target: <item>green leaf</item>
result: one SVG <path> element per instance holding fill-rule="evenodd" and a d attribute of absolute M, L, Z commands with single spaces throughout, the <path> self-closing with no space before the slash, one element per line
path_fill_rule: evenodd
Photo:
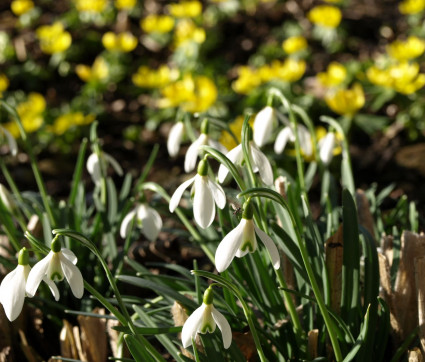
<path fill-rule="evenodd" d="M 139 343 L 135 336 L 129 334 L 125 334 L 127 335 L 124 335 L 124 339 L 132 356 L 135 360 L 137 362 L 155 362 L 155 360 L 151 355 L 149 352 L 147 352 L 146 348 Z"/>
<path fill-rule="evenodd" d="M 367 310 L 366 314 L 364 318 L 364 321 L 362 325 L 360 333 L 356 341 L 356 342 L 350 352 L 348 353 L 344 359 L 344 362 L 348 362 L 354 359 L 362 346 L 364 342 L 369 329 L 369 308 L 367 308 Z"/>
<path fill-rule="evenodd" d="M 69 203 L 70 207 L 74 206 L 75 204 L 76 199 L 78 190 L 81 183 L 81 178 L 84 166 L 85 156 L 88 142 L 86 138 L 84 138 L 81 143 L 74 172 L 73 177 L 69 199 Z"/>
<path fill-rule="evenodd" d="M 171 334 L 180 333 L 182 329 L 182 327 L 181 326 L 175 327 L 137 327 L 136 325 L 135 329 L 137 334 L 146 335 L 168 334 L 171 333 Z M 113 326 L 112 329 L 114 329 L 120 332 L 128 333 L 132 333 L 131 332 L 129 327 L 121 326 Z"/>

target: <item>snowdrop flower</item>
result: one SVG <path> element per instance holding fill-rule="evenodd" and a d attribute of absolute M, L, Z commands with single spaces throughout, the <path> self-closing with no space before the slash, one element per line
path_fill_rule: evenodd
<path fill-rule="evenodd" d="M 288 142 L 295 142 L 295 135 L 291 125 L 287 124 L 278 134 L 276 138 L 274 146 L 274 150 L 277 154 L 281 154 L 284 150 Z M 306 157 L 311 157 L 313 152 L 311 136 L 307 128 L 300 124 L 297 125 L 299 144 L 300 142 L 300 147 Z"/>
<path fill-rule="evenodd" d="M 47 281 L 55 286 L 55 288 L 50 288 L 57 302 L 59 299 L 59 291 L 52 281 L 62 281 L 65 277 L 71 288 L 73 295 L 77 298 L 82 298 L 84 290 L 84 283 L 82 275 L 76 264 L 77 258 L 74 253 L 70 250 L 62 247 L 59 239 L 56 236 L 51 243 L 51 250 L 48 255 L 37 263 L 31 270 L 27 279 L 26 292 L 29 297 L 33 297 L 42 279 L 43 280 Z"/>
<path fill-rule="evenodd" d="M 201 134 L 189 147 L 186 153 L 184 165 L 185 172 L 190 172 L 195 169 L 197 159 L 199 154 L 199 148 L 204 145 L 209 145 L 223 153 L 227 152 L 227 149 L 218 142 L 211 140 L 208 134 L 209 127 L 209 123 L 206 118 L 201 125 Z"/>
<path fill-rule="evenodd" d="M 268 142 L 271 137 L 273 129 L 273 125 L 275 122 L 276 117 L 275 110 L 271 106 L 267 106 L 261 110 L 256 116 L 254 120 L 253 128 L 254 132 L 254 141 L 258 146 L 262 147 Z"/>
<path fill-rule="evenodd" d="M 336 141 L 336 138 L 335 133 L 331 132 L 328 132 L 325 137 L 320 140 L 318 145 L 319 147 L 319 155 L 321 160 L 324 165 L 329 165 L 332 160 Z"/>
<path fill-rule="evenodd" d="M 162 220 L 158 212 L 144 203 L 139 204 L 125 216 L 121 224 L 120 230 L 120 234 L 123 239 L 125 239 L 129 232 L 132 224 L 133 219 L 136 217 L 136 221 L 137 225 L 141 230 L 144 235 L 151 241 L 155 241 L 157 238 L 162 227 Z"/>
<path fill-rule="evenodd" d="M 268 250 L 274 268 L 279 270 L 280 264 L 280 258 L 278 250 L 272 239 L 255 225 L 253 221 L 253 208 L 249 200 L 244 203 L 244 209 L 241 220 L 238 226 L 225 236 L 216 250 L 215 259 L 216 268 L 220 273 L 226 270 L 235 256 L 240 258 L 244 256 L 249 252 L 254 252 L 257 248 L 256 234 L 257 234 Z"/>
<path fill-rule="evenodd" d="M 252 166 L 254 173 L 258 172 L 264 184 L 269 185 L 273 185 L 273 171 L 270 163 L 268 159 L 264 154 L 258 147 L 255 142 L 251 140 L 249 143 L 249 154 L 250 162 Z M 237 165 L 241 165 L 244 159 L 242 144 L 240 144 L 234 148 L 226 154 L 226 157 L 233 163 Z M 225 179 L 229 171 L 226 166 L 220 165 L 218 173 L 218 179 L 221 184 Z"/>
<path fill-rule="evenodd" d="M 110 155 L 104 152 L 100 152 L 100 157 L 95 151 L 88 157 L 86 166 L 88 171 L 91 176 L 93 181 L 96 185 L 100 184 L 102 177 L 106 172 L 107 165 L 110 163 L 119 176 L 122 176 L 123 171 L 119 163 Z"/>
<path fill-rule="evenodd" d="M 201 228 L 206 228 L 212 224 L 215 216 L 215 203 L 221 209 L 223 209 L 226 203 L 226 197 L 224 192 L 220 185 L 211 180 L 208 176 L 208 162 L 204 159 L 199 162 L 197 174 L 195 176 L 184 182 L 178 187 L 172 196 L 169 205 L 170 212 L 174 212 L 179 203 L 184 191 L 193 183 L 191 194 L 194 194 L 193 201 L 193 211 L 195 220 Z"/>
<path fill-rule="evenodd" d="M 183 136 L 184 132 L 184 123 L 180 121 L 179 121 L 171 127 L 168 137 L 167 142 L 167 149 L 170 156 L 173 157 L 177 156 Z"/>
<path fill-rule="evenodd" d="M 183 347 L 186 348 L 190 346 L 198 333 L 204 334 L 208 332 L 210 333 L 214 332 L 217 325 L 222 333 L 223 345 L 226 350 L 230 347 L 232 340 L 232 334 L 230 326 L 228 322 L 220 312 L 216 310 L 213 304 L 213 289 L 210 287 L 205 291 L 202 305 L 193 312 L 186 321 L 182 329 L 182 335 L 181 335 Z"/>
<path fill-rule="evenodd" d="M 3 143 L 3 139 L 6 138 L 10 151 L 13 156 L 16 156 L 18 149 L 16 141 L 12 135 L 8 130 L 1 126 L 0 127 L 0 139 L 2 142 L 0 143 Z"/>

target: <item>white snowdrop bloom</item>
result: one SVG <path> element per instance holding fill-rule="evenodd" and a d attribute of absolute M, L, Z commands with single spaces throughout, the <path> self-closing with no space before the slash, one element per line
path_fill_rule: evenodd
<path fill-rule="evenodd" d="M 274 150 L 277 154 L 281 154 L 284 150 L 288 142 L 294 143 L 296 141 L 294 132 L 291 125 L 288 125 L 282 129 L 278 134 L 276 138 L 274 146 Z M 312 141 L 311 136 L 307 128 L 302 125 L 297 125 L 298 133 L 298 137 L 301 149 L 306 157 L 311 157 L 313 152 Z"/>
<path fill-rule="evenodd" d="M 290 127 L 284 127 L 278 134 L 275 141 L 274 148 L 275 153 L 280 154 L 282 153 L 285 148 L 288 141 L 293 142 L 295 142 L 295 137 Z"/>
<path fill-rule="evenodd" d="M 186 321 L 183 326 L 181 335 L 183 347 L 186 348 L 192 345 L 192 340 L 195 340 L 197 334 L 199 333 L 204 334 L 208 332 L 210 333 L 214 332 L 217 326 L 218 326 L 222 334 L 223 345 L 226 350 L 230 347 L 232 340 L 232 334 L 230 325 L 224 316 L 216 309 L 212 303 L 213 301 L 213 289 L 210 287 L 205 291 L 202 305 L 193 312 Z"/>
<path fill-rule="evenodd" d="M 184 192 L 189 186 L 193 184 L 191 194 L 193 194 L 193 208 L 194 218 L 198 225 L 204 228 L 206 228 L 211 225 L 215 217 L 215 203 L 221 209 L 223 209 L 226 203 L 226 197 L 222 187 L 208 177 L 208 164 L 206 160 L 201 160 L 198 167 L 198 171 L 196 175 L 183 183 L 178 187 L 172 196 L 169 205 L 170 212 L 174 212 L 178 205 Z"/>
<path fill-rule="evenodd" d="M 11 212 L 15 209 L 17 208 L 16 202 L 15 202 L 13 197 L 6 187 L 2 184 L 0 184 L 0 198 L 6 208 Z"/>
<path fill-rule="evenodd" d="M 273 172 L 272 167 L 268 159 L 262 151 L 258 147 L 253 141 L 249 141 L 249 154 L 250 162 L 252 166 L 254 174 L 258 172 L 264 184 L 269 185 L 273 185 Z M 237 165 L 241 165 L 243 158 L 243 152 L 242 145 L 240 144 L 227 153 L 226 156 L 231 162 Z M 221 164 L 219 168 L 218 175 L 218 179 L 221 184 L 225 179 L 229 171 L 225 165 Z"/>
<path fill-rule="evenodd" d="M 86 166 L 88 171 L 91 176 L 94 183 L 98 185 L 100 184 L 102 178 L 102 174 L 105 175 L 108 164 L 112 166 L 119 176 L 123 176 L 123 171 L 119 163 L 110 155 L 104 152 L 101 152 L 100 158 L 96 152 L 94 152 L 88 157 Z"/>
<path fill-rule="evenodd" d="M 218 272 L 222 272 L 226 270 L 234 258 L 235 256 L 240 258 L 244 256 L 249 252 L 254 252 L 257 248 L 256 234 L 257 234 L 266 247 L 270 255 L 274 269 L 279 269 L 280 265 L 280 256 L 277 248 L 272 239 L 264 232 L 255 225 L 252 219 L 253 217 L 253 210 L 250 201 L 245 202 L 242 218 L 238 226 L 225 236 L 217 248 L 215 256 L 215 265 Z"/>
<path fill-rule="evenodd" d="M 184 169 L 186 173 L 193 171 L 196 167 L 197 159 L 199 155 L 199 148 L 204 145 L 208 145 L 218 150 L 223 153 L 227 152 L 226 148 L 218 142 L 211 139 L 208 134 L 209 124 L 208 120 L 206 118 L 201 125 L 201 133 L 199 137 L 190 145 L 187 151 L 185 156 Z"/>
<path fill-rule="evenodd" d="M 324 165 L 329 165 L 332 160 L 333 156 L 333 154 L 336 142 L 336 138 L 335 133 L 331 132 L 327 133 L 319 142 L 318 146 L 319 148 L 319 155 L 321 160 Z"/>
<path fill-rule="evenodd" d="M 55 281 L 62 281 L 65 277 L 71 288 L 73 295 L 77 298 L 82 298 L 84 290 L 84 283 L 82 275 L 76 264 L 77 262 L 77 258 L 71 250 L 65 248 L 61 248 L 61 242 L 56 238 L 52 241 L 51 250 L 48 255 L 37 263 L 31 270 L 27 279 L 26 292 L 29 297 L 33 297 L 42 279 L 43 280 L 54 282 Z M 55 285 L 55 289 L 50 288 L 57 302 L 59 299 L 59 292 Z"/>
<path fill-rule="evenodd" d="M 184 132 L 184 123 L 182 122 L 176 122 L 171 128 L 168 136 L 167 143 L 167 149 L 170 156 L 173 157 L 177 156 L 177 155 L 179 151 Z"/>
<path fill-rule="evenodd" d="M 273 128 L 276 118 L 276 114 L 274 109 L 270 106 L 267 106 L 261 110 L 256 116 L 254 120 L 253 129 L 253 137 L 254 141 L 257 145 L 261 147 L 265 145 L 270 139 L 272 134 Z"/>
<path fill-rule="evenodd" d="M 124 240 L 127 236 L 131 227 L 133 219 L 136 218 L 136 225 L 141 229 L 142 233 L 146 236 L 148 240 L 152 241 L 156 240 L 162 227 L 162 220 L 158 212 L 144 203 L 139 204 L 125 216 L 121 224 L 120 231 L 120 235 Z"/>
<path fill-rule="evenodd" d="M 5 138 L 9 147 L 9 149 L 12 155 L 15 156 L 16 156 L 18 149 L 16 141 L 9 131 L 3 127 L 1 125 L 0 128 L 0 143 L 3 143 L 3 139 Z"/>

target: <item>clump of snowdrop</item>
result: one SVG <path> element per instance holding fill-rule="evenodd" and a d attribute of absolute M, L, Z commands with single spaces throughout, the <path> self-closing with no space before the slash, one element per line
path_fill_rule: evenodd
<path fill-rule="evenodd" d="M 218 326 L 222 334 L 223 345 L 226 350 L 230 347 L 232 340 L 232 334 L 230 325 L 226 319 L 213 305 L 213 290 L 211 286 L 205 291 L 202 305 L 191 314 L 183 326 L 182 333 L 182 343 L 184 348 L 189 347 L 195 339 L 198 333 L 205 334 L 214 332 L 217 326 Z"/>
<path fill-rule="evenodd" d="M 194 218 L 198 225 L 204 228 L 210 227 L 215 217 L 215 204 L 221 209 L 223 209 L 226 203 L 226 196 L 221 186 L 219 185 L 208 176 L 208 163 L 206 159 L 204 159 L 199 162 L 197 173 L 195 176 L 184 182 L 178 187 L 172 196 L 169 205 L 170 212 L 174 212 L 177 207 L 184 192 L 189 186 L 193 184 L 191 195 L 193 195 L 193 208 Z"/>
<path fill-rule="evenodd" d="M 82 275 L 76 264 L 77 262 L 77 258 L 71 250 L 61 247 L 61 243 L 57 236 L 53 240 L 51 244 L 51 250 L 48 255 L 37 263 L 31 270 L 28 276 L 26 286 L 26 292 L 29 297 L 33 297 L 38 287 L 42 280 L 48 282 L 56 301 L 59 301 L 59 292 L 54 282 L 62 281 L 65 277 L 71 288 L 73 295 L 77 298 L 82 298 L 84 290 L 84 283 Z"/>
<path fill-rule="evenodd" d="M 202 122 L 201 129 L 201 133 L 199 137 L 190 145 L 186 153 L 184 165 L 184 169 L 186 173 L 193 171 L 195 168 L 197 159 L 199 155 L 199 148 L 205 145 L 209 145 L 223 153 L 227 152 L 227 149 L 218 142 L 211 139 L 209 135 L 209 122 L 207 118 Z"/>
<path fill-rule="evenodd" d="M 254 132 L 254 141 L 257 145 L 261 147 L 265 145 L 270 139 L 272 135 L 274 123 L 276 122 L 276 111 L 270 106 L 266 106 L 257 114 L 254 120 L 253 128 Z"/>
<path fill-rule="evenodd" d="M 173 157 L 177 156 L 178 153 L 180 149 L 181 142 L 183 138 L 184 132 L 185 127 L 183 122 L 179 121 L 172 126 L 169 133 L 167 141 L 167 149 L 170 156 Z"/>
<path fill-rule="evenodd" d="M 225 236 L 217 248 L 215 256 L 215 262 L 216 268 L 219 272 L 223 272 L 228 268 L 235 256 L 240 258 L 246 255 L 248 252 L 253 253 L 257 248 L 257 243 L 256 236 L 257 234 L 266 247 L 269 253 L 274 268 L 279 270 L 280 264 L 280 256 L 277 248 L 272 239 L 263 231 L 256 226 L 253 221 L 253 207 L 249 198 L 244 204 L 242 218 L 238 226 Z"/>
<path fill-rule="evenodd" d="M 258 172 L 264 184 L 269 185 L 273 185 L 273 172 L 272 167 L 268 159 L 262 151 L 258 148 L 257 144 L 253 141 L 251 136 L 253 132 L 249 132 L 250 139 L 248 145 L 248 149 L 250 162 L 254 173 Z M 226 154 L 226 157 L 233 163 L 237 165 L 241 165 L 244 159 L 242 144 L 240 144 L 234 148 Z M 229 171 L 225 165 L 221 164 L 219 170 L 218 175 L 218 179 L 221 184 L 225 179 Z"/>
<path fill-rule="evenodd" d="M 125 216 L 121 224 L 120 230 L 120 234 L 122 238 L 126 238 L 130 230 L 132 223 L 133 219 L 136 218 L 136 225 L 140 228 L 142 233 L 146 236 L 148 240 L 152 241 L 156 240 L 162 227 L 162 220 L 158 212 L 154 209 L 150 207 L 145 203 L 139 204 Z"/>
<path fill-rule="evenodd" d="M 123 171 L 119 163 L 110 155 L 102 151 L 94 152 L 88 157 L 86 166 L 88 171 L 91 176 L 93 181 L 96 185 L 100 185 L 102 179 L 102 175 L 105 175 L 108 164 L 112 166 L 119 176 L 123 176 Z"/>

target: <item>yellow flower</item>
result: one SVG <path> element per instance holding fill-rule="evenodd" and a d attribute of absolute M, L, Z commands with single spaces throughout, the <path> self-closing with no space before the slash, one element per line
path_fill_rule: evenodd
<path fill-rule="evenodd" d="M 318 81 L 325 87 L 333 87 L 338 86 L 342 84 L 346 78 L 347 73 L 345 67 L 341 64 L 337 62 L 331 62 L 328 67 L 326 72 L 321 72 L 317 74 Z"/>
<path fill-rule="evenodd" d="M 112 51 L 130 52 L 136 48 L 138 41 L 136 37 L 129 32 L 125 32 L 118 34 L 111 32 L 106 32 L 102 38 L 102 42 L 105 48 Z"/>
<path fill-rule="evenodd" d="M 305 61 L 301 60 L 297 60 L 289 58 L 282 62 L 276 60 L 272 62 L 268 69 L 269 73 L 266 75 L 264 75 L 263 81 L 267 82 L 268 80 L 273 79 L 278 79 L 287 82 L 294 82 L 300 79 L 304 74 L 306 69 L 306 65 Z"/>
<path fill-rule="evenodd" d="M 137 0 L 115 0 L 115 7 L 120 10 L 130 10 L 136 6 Z"/>
<path fill-rule="evenodd" d="M 214 103 L 217 97 L 217 89 L 213 81 L 209 78 L 205 76 L 197 76 L 193 77 L 189 74 L 187 74 L 182 79 L 163 88 L 161 92 L 164 97 L 158 101 L 159 107 L 164 108 L 180 106 L 186 111 L 193 113 L 205 111 Z"/>
<path fill-rule="evenodd" d="M 369 68 L 366 73 L 367 77 L 371 83 L 381 86 L 393 89 L 398 92 L 405 94 L 411 94 L 422 88 L 425 84 L 425 74 L 419 72 L 420 69 L 418 63 L 412 63 L 405 62 L 393 65 L 386 69 L 381 69 L 375 66 Z"/>
<path fill-rule="evenodd" d="M 258 71 L 247 66 L 240 66 L 238 69 L 238 78 L 232 83 L 232 87 L 235 92 L 242 94 L 247 94 L 255 88 L 261 84 L 261 77 Z"/>
<path fill-rule="evenodd" d="M 175 21 L 171 16 L 165 15 L 160 15 L 150 14 L 140 21 L 140 26 L 144 32 L 149 33 L 155 32 L 162 33 L 168 33 L 173 29 Z"/>
<path fill-rule="evenodd" d="M 95 116 L 91 114 L 84 116 L 82 112 L 71 112 L 62 115 L 55 119 L 54 123 L 50 128 L 52 132 L 58 135 L 62 135 L 69 129 L 74 126 L 79 126 L 86 125 L 92 123 L 95 118 Z"/>
<path fill-rule="evenodd" d="M 357 83 L 350 89 L 340 89 L 334 92 L 330 92 L 325 96 L 325 100 L 328 106 L 336 113 L 341 115 L 352 116 L 361 108 L 362 108 L 365 102 L 365 98 L 362 86 Z"/>
<path fill-rule="evenodd" d="M 72 42 L 72 39 L 70 33 L 64 30 L 63 23 L 57 22 L 52 25 L 46 25 L 39 27 L 36 31 L 38 37 L 40 41 L 40 47 L 43 52 L 49 54 L 53 54 L 62 52 L 69 48 Z"/>
<path fill-rule="evenodd" d="M 140 66 L 137 71 L 137 73 L 133 74 L 132 79 L 133 83 L 137 86 L 143 88 L 161 88 L 176 80 L 179 76 L 179 70 L 171 68 L 166 65 L 161 65 L 157 70 L 150 68 L 146 66 Z"/>
<path fill-rule="evenodd" d="M 415 14 L 421 12 L 425 9 L 425 0 L 403 0 L 399 5 L 399 11 L 403 14 Z"/>
<path fill-rule="evenodd" d="M 43 118 L 42 114 L 46 107 L 46 103 L 44 98 L 41 94 L 33 92 L 29 94 L 27 100 L 17 105 L 16 110 L 21 119 L 24 128 L 26 132 L 31 133 L 36 131 L 42 126 L 43 122 Z M 19 130 L 18 130 L 13 127 L 9 129 L 14 137 L 19 137 Z"/>
<path fill-rule="evenodd" d="M 400 61 L 404 61 L 412 59 L 417 57 L 423 54 L 425 50 L 425 41 L 415 36 L 409 36 L 407 40 L 403 41 L 397 40 L 387 46 L 387 51 L 389 56 Z"/>
<path fill-rule="evenodd" d="M 319 5 L 310 10 L 307 16 L 310 21 L 315 24 L 323 27 L 330 28 L 336 28 L 340 23 L 342 16 L 340 9 L 336 7 L 328 5 Z"/>
<path fill-rule="evenodd" d="M 2 95 L 2 91 L 3 93 L 9 86 L 9 80 L 5 74 L 0 73 L 0 96 Z"/>
<path fill-rule="evenodd" d="M 291 54 L 299 52 L 305 50 L 307 47 L 307 43 L 306 39 L 302 36 L 292 36 L 284 41 L 282 44 L 283 51 L 284 50 L 287 54 Z"/>
<path fill-rule="evenodd" d="M 202 6 L 201 2 L 197 1 L 181 1 L 181 2 L 173 4 L 168 5 L 168 9 L 171 15 L 177 18 L 191 17 L 195 17 L 201 14 L 202 12 Z"/>
<path fill-rule="evenodd" d="M 80 65 L 82 64 L 76 66 L 76 72 L 80 79 L 86 82 L 98 82 L 106 79 L 109 75 L 109 70 L 108 65 L 105 60 L 101 57 L 97 57 L 93 63 L 92 67 L 85 65 Z"/>
<path fill-rule="evenodd" d="M 105 9 L 107 5 L 107 0 L 74 0 L 74 3 L 76 8 L 79 12 L 83 12 L 100 13 L 105 10 Z"/>
<path fill-rule="evenodd" d="M 21 16 L 29 11 L 34 8 L 34 4 L 32 0 L 13 0 L 11 3 L 11 9 L 13 13 L 17 16 Z"/>
<path fill-rule="evenodd" d="M 219 142 L 229 150 L 230 150 L 237 146 L 241 141 L 241 136 L 242 128 L 245 116 L 238 116 L 234 121 L 229 124 L 230 129 L 236 137 L 238 141 L 238 143 L 237 144 L 235 140 L 229 133 L 229 132 L 223 130 L 220 135 Z M 250 126 L 253 127 L 254 117 L 251 117 L 249 121 Z"/>
<path fill-rule="evenodd" d="M 183 19 L 178 22 L 176 26 L 174 37 L 174 43 L 177 48 L 186 42 L 191 41 L 200 44 L 205 41 L 206 35 L 204 28 L 197 27 L 193 21 L 189 19 Z"/>

